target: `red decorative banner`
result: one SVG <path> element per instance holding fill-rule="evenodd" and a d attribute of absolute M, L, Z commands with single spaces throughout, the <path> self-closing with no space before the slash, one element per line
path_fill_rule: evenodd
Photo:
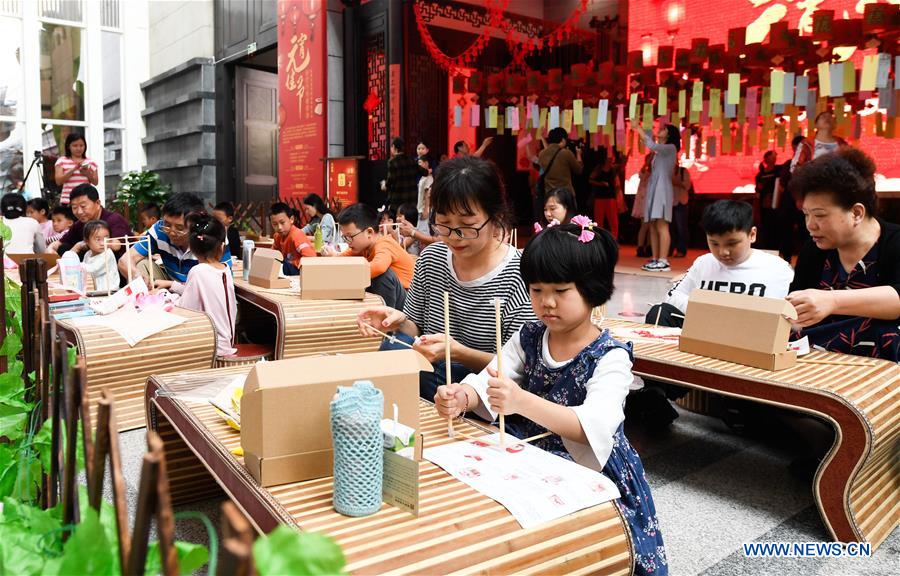
<path fill-rule="evenodd" d="M 335 207 L 342 208 L 358 202 L 358 159 L 351 157 L 345 158 L 331 158 L 328 162 L 328 194 L 330 203 Z"/>
<path fill-rule="evenodd" d="M 327 154 L 327 95 L 326 2 L 322 0 L 278 0 L 279 152 L 279 197 L 285 199 L 304 196 L 313 192 L 321 195 L 325 187 L 325 158 Z"/>

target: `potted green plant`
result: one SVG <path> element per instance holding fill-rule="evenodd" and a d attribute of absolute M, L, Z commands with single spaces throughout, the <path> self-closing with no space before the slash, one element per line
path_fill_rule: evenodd
<path fill-rule="evenodd" d="M 140 207 L 155 204 L 162 206 L 171 190 L 171 186 L 163 182 L 158 173 L 151 171 L 130 171 L 123 176 L 118 186 L 116 196 L 112 203 L 114 208 L 121 213 L 128 215 L 133 228 L 137 229 Z"/>

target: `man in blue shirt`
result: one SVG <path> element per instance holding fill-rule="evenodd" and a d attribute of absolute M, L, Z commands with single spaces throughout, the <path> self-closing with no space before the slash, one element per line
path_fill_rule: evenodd
<path fill-rule="evenodd" d="M 161 257 L 162 268 L 147 258 L 148 250 L 146 242 L 134 245 L 130 249 L 119 261 L 119 270 L 123 275 L 128 273 L 128 258 L 131 262 L 131 269 L 141 274 L 149 285 L 150 267 L 153 266 L 154 288 L 167 288 L 178 293 L 180 286 L 172 285 L 185 283 L 189 270 L 199 262 L 189 249 L 189 230 L 184 218 L 189 214 L 203 211 L 203 204 L 199 197 L 191 193 L 179 192 L 169 197 L 162 209 L 162 218 L 147 231 L 152 253 Z M 226 245 L 221 261 L 231 266 L 231 255 Z"/>

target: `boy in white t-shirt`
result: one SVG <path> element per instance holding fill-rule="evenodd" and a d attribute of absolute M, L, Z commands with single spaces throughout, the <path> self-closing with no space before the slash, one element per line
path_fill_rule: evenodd
<path fill-rule="evenodd" d="M 752 207 L 746 202 L 731 200 L 721 200 L 709 206 L 704 212 L 701 223 L 707 235 L 707 241 L 710 252 L 697 258 L 682 280 L 670 290 L 665 302 L 675 307 L 683 314 L 687 309 L 689 294 L 696 288 L 779 299 L 787 295 L 794 272 L 787 262 L 776 255 L 752 248 L 757 236 L 757 230 L 753 223 Z M 655 312 L 647 317 L 655 319 Z"/>
<path fill-rule="evenodd" d="M 706 233 L 710 253 L 698 257 L 683 278 L 671 288 L 664 303 L 653 306 L 645 317 L 645 322 L 662 326 L 682 327 L 690 293 L 697 288 L 764 297 L 782 299 L 787 295 L 794 272 L 787 262 L 776 255 L 752 248 L 758 232 L 753 223 L 753 210 L 749 203 L 733 200 L 720 200 L 707 207 L 702 215 L 701 224 Z M 664 428 L 679 415 L 668 402 L 684 396 L 688 389 L 645 379 L 645 387 L 631 407 L 632 411 L 651 428 Z"/>

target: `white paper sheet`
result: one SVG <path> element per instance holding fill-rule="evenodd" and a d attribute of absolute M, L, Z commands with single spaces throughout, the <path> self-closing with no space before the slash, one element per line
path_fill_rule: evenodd
<path fill-rule="evenodd" d="M 423 456 L 462 482 L 506 507 L 525 530 L 529 528 L 620 497 L 620 493 L 612 481 L 598 472 L 544 451 L 529 444 L 512 443 L 508 434 L 506 449 L 499 448 L 499 433 L 476 441 L 459 441 L 424 450 Z"/>
<path fill-rule="evenodd" d="M 113 313 L 103 316 L 92 316 L 69 319 L 74 326 L 83 326 L 92 325 L 103 326 L 117 333 L 132 347 L 144 339 L 179 325 L 187 321 L 186 317 L 158 310 L 143 312 L 138 312 L 130 304 Z"/>

